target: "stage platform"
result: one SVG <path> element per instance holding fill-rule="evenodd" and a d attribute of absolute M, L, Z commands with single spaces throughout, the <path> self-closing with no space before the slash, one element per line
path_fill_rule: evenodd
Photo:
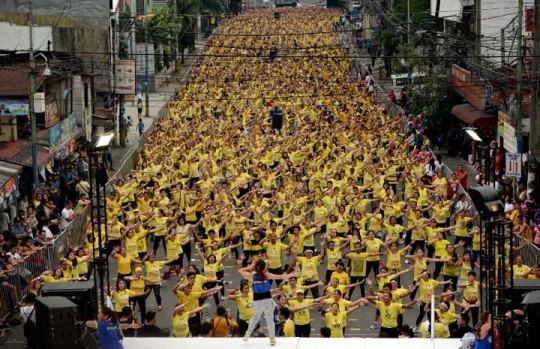
<path fill-rule="evenodd" d="M 251 338 L 247 343 L 243 342 L 242 338 L 124 338 L 124 347 L 127 349 L 176 349 L 180 348 L 193 349 L 266 349 L 270 348 L 283 349 L 396 349 L 400 348 L 423 349 L 458 349 L 461 344 L 460 339 L 434 339 L 436 340 L 418 338 L 408 339 L 388 339 L 368 338 L 350 337 L 352 338 L 336 339 L 330 338 L 326 339 L 320 338 L 277 338 L 277 342 L 275 346 L 271 348 L 268 338 Z"/>

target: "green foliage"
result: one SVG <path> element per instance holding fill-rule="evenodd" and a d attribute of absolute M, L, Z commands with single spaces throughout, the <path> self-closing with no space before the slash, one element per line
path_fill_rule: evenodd
<path fill-rule="evenodd" d="M 451 70 L 448 64 L 442 63 L 432 68 L 425 64 L 417 70 L 426 74 L 422 80 L 412 86 L 410 94 L 411 106 L 411 112 L 416 113 L 422 113 L 426 122 L 426 127 L 432 130 L 444 130 L 447 126 L 451 118 L 451 108 L 461 100 L 455 93 L 451 84 Z"/>

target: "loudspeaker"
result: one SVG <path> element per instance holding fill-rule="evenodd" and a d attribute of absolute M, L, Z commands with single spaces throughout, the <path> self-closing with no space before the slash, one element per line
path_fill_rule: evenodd
<path fill-rule="evenodd" d="M 540 290 L 527 293 L 523 299 L 522 304 L 525 304 L 525 309 L 527 313 L 527 319 L 530 325 L 535 324 L 540 325 Z M 537 285 L 537 290 L 540 286 L 540 285 Z M 540 329 L 537 333 L 540 335 Z M 538 281 L 539 280 L 533 280 Z"/>
<path fill-rule="evenodd" d="M 479 186 L 475 187 L 469 188 L 468 192 L 475 206 L 483 217 L 495 216 L 500 214 L 504 212 L 504 206 L 500 198 L 499 192 L 494 188 L 490 186 Z"/>
<path fill-rule="evenodd" d="M 36 299 L 36 325 L 38 334 L 39 348 L 59 348 L 72 346 L 76 343 L 77 337 L 77 331 L 75 326 L 76 318 L 76 305 L 69 300 L 63 297 L 58 297 L 52 296 L 50 297 L 43 297 Z"/>
<path fill-rule="evenodd" d="M 65 297 L 77 305 L 77 320 L 84 321 L 93 319 L 94 315 L 97 311 L 97 307 L 95 303 L 96 299 L 95 285 L 93 281 L 83 281 L 81 282 L 57 283 L 46 283 L 42 288 L 42 296 L 45 297 L 56 296 Z"/>

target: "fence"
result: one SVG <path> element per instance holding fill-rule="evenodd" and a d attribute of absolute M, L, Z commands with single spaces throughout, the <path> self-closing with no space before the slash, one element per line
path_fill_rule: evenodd
<path fill-rule="evenodd" d="M 4 285 L 0 286 L 0 313 L 12 311 L 22 298 L 27 291 L 27 287 L 30 283 L 32 279 L 40 275 L 45 271 L 57 268 L 60 264 L 59 255 L 61 245 L 65 249 L 80 247 L 84 240 L 85 232 L 85 227 L 90 210 L 90 207 L 86 207 L 73 221 L 71 221 L 67 228 L 54 238 L 52 246 L 48 246 L 22 259 L 18 264 L 14 266 L 15 271 L 7 275 L 7 279 L 3 279 L 0 281 L 8 281 L 9 285 Z"/>
<path fill-rule="evenodd" d="M 532 244 L 528 244 L 515 254 L 521 256 L 525 265 L 527 265 L 530 267 L 534 265 L 540 265 L 540 249 L 536 246 Z M 524 238 L 520 236 L 514 235 L 514 247 L 517 247 L 521 245 L 525 242 Z"/>

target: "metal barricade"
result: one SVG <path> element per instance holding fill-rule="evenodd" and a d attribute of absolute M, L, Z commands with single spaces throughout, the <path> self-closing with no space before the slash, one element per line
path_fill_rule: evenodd
<path fill-rule="evenodd" d="M 519 251 L 515 254 L 521 256 L 524 264 L 530 267 L 534 265 L 540 265 L 540 249 L 536 246 L 532 244 L 529 244 L 525 246 Z M 514 242 L 514 247 L 520 246 L 526 241 L 523 237 L 515 235 Z"/>

